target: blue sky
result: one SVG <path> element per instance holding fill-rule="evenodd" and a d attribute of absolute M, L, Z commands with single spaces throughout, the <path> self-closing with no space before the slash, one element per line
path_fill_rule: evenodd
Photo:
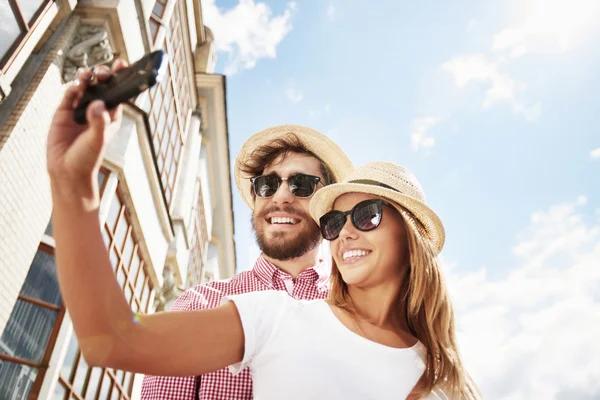
<path fill-rule="evenodd" d="M 256 131 L 275 124 L 294 123 L 312 127 L 334 138 L 358 165 L 374 160 L 394 161 L 412 170 L 423 185 L 430 205 L 439 213 L 447 230 L 447 243 L 442 255 L 456 308 L 460 342 L 467 364 L 489 398 L 524 399 L 599 398 L 600 372 L 593 363 L 600 355 L 600 345 L 584 341 L 600 335 L 600 328 L 589 329 L 589 320 L 600 318 L 600 207 L 600 94 L 600 25 L 600 5 L 594 0 L 461 1 L 451 8 L 440 2 L 299 0 L 295 2 L 203 0 L 205 23 L 214 31 L 218 49 L 216 72 L 227 74 L 228 112 L 232 161 L 245 140 Z M 234 190 L 234 207 L 238 269 L 250 268 L 258 254 L 250 227 L 250 212 Z M 588 367 L 592 369 L 582 376 L 563 372 Z"/>

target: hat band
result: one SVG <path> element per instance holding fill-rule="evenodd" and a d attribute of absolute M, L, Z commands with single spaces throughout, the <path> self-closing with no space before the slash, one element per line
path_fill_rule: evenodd
<path fill-rule="evenodd" d="M 354 180 L 347 182 L 349 183 L 353 183 L 370 185 L 377 186 L 392 190 L 396 192 L 401 193 L 400 191 L 390 186 L 373 180 L 362 179 L 360 180 Z"/>

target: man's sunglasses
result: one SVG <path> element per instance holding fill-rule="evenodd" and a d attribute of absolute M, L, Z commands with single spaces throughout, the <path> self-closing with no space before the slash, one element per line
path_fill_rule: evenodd
<path fill-rule="evenodd" d="M 302 174 L 297 174 L 286 178 L 282 178 L 275 175 L 263 175 L 255 177 L 250 180 L 252 184 L 254 192 L 259 198 L 270 198 L 274 196 L 283 180 L 288 182 L 290 192 L 296 197 L 301 198 L 307 198 L 311 196 L 315 193 L 317 184 L 321 182 L 321 178 L 314 176 Z"/>
<path fill-rule="evenodd" d="M 352 223 L 359 231 L 369 231 L 378 227 L 381 223 L 383 211 L 383 205 L 390 206 L 392 205 L 380 199 L 364 200 L 357 204 L 349 211 L 344 212 L 335 210 L 329 212 L 323 215 L 320 219 L 320 228 L 323 238 L 330 241 L 337 239 L 345 224 L 347 215 L 350 215 Z"/>

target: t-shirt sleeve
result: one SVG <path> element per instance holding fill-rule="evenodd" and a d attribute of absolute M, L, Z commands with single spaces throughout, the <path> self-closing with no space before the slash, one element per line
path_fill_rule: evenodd
<path fill-rule="evenodd" d="M 252 292 L 243 294 L 224 297 L 221 302 L 222 304 L 228 301 L 233 301 L 237 308 L 242 323 L 245 339 L 245 344 L 244 355 L 242 361 L 229 367 L 230 372 L 235 375 L 247 367 L 251 365 L 252 361 L 266 346 L 272 333 L 276 330 L 287 307 L 289 307 L 293 300 L 285 291 L 268 291 Z"/>

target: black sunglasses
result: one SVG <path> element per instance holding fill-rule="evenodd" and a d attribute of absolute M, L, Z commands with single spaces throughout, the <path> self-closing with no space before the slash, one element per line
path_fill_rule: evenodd
<path fill-rule="evenodd" d="M 274 196 L 283 180 L 288 182 L 290 192 L 296 197 L 301 198 L 307 198 L 311 196 L 315 193 L 317 184 L 321 182 L 321 178 L 315 176 L 303 174 L 297 174 L 286 178 L 282 178 L 272 174 L 268 175 L 263 175 L 255 177 L 250 180 L 252 184 L 253 190 L 256 195 L 261 198 L 270 198 Z"/>
<path fill-rule="evenodd" d="M 392 205 L 380 199 L 364 200 L 357 204 L 349 211 L 344 212 L 335 210 L 329 212 L 323 215 L 320 219 L 320 228 L 323 238 L 330 241 L 337 239 L 345 224 L 347 215 L 351 216 L 352 223 L 359 231 L 369 231 L 378 227 L 381 223 L 383 211 L 382 205 L 390 206 Z"/>

